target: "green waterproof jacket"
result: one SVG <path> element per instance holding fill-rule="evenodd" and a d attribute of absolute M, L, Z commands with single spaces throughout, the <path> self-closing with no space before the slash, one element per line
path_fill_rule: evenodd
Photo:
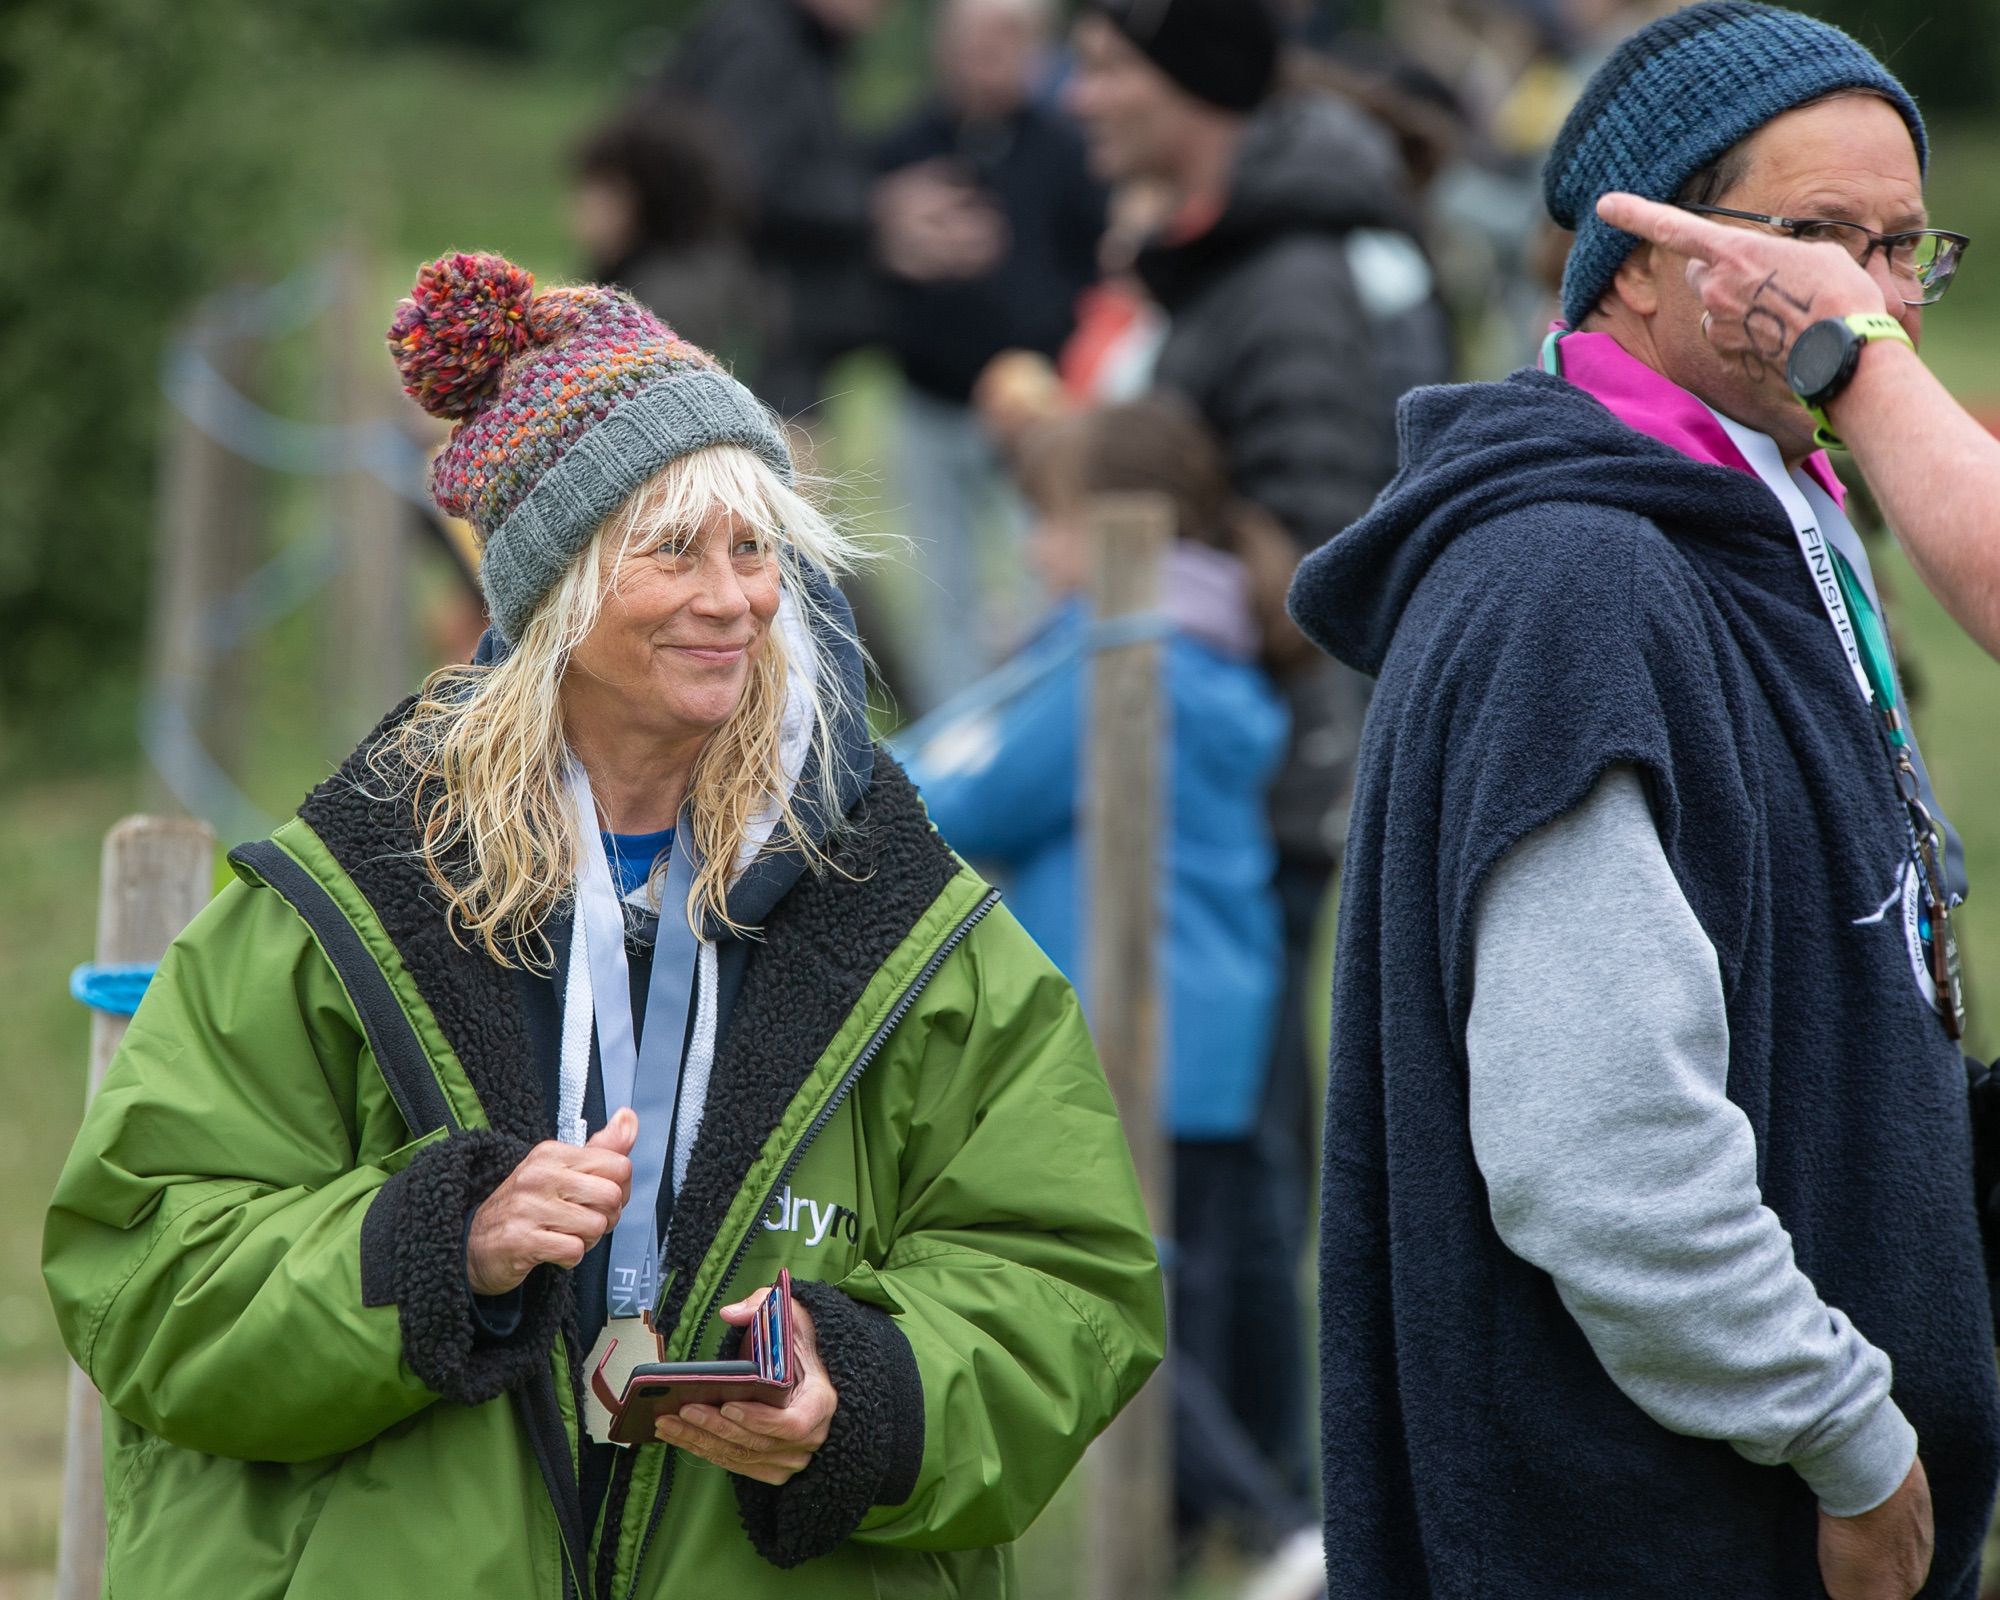
<path fill-rule="evenodd" d="M 583 1527 L 578 1490 L 580 1364 L 571 1274 L 545 1266 L 529 1278 L 516 1331 L 497 1339 L 475 1315 L 463 1275 L 465 1218 L 550 1126 L 526 994 L 548 980 L 503 967 L 452 940 L 398 818 L 358 754 L 272 840 L 236 853 L 237 876 L 169 951 L 67 1161 L 45 1230 L 45 1275 L 68 1347 L 106 1399 L 107 1594 L 132 1600 L 482 1596 L 482 1600 L 1013 1595 L 1013 1541 L 1161 1357 L 1164 1313 L 1155 1252 L 1112 1101 L 1072 991 L 982 881 L 942 844 L 894 762 L 872 753 L 826 871 L 750 872 L 767 901 L 717 1048 L 708 1106 L 666 1244 L 668 1357 L 713 1356 L 726 1334 L 716 1309 L 790 1269 L 815 1320 L 840 1405 L 810 1468 L 773 1490 L 660 1444 L 621 1452 L 596 1527 Z"/>

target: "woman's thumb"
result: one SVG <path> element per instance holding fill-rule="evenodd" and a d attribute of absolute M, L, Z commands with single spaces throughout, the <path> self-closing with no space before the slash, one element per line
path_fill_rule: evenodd
<path fill-rule="evenodd" d="M 610 1150 L 621 1155 L 629 1154 L 635 1143 L 638 1130 L 638 1119 L 636 1113 L 628 1107 L 619 1109 L 605 1126 L 587 1139 L 587 1147 Z"/>

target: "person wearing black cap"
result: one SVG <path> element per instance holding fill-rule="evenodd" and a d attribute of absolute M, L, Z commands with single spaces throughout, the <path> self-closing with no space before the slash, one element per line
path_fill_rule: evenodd
<path fill-rule="evenodd" d="M 1189 401 L 1221 441 L 1235 492 L 1274 516 L 1302 554 L 1330 538 L 1365 510 L 1392 470 L 1393 405 L 1403 382 L 1388 377 L 1380 356 L 1404 338 L 1399 315 L 1426 301 L 1429 279 L 1392 141 L 1356 107 L 1328 96 L 1281 93 L 1283 30 L 1264 0 L 1093 0 L 1078 21 L 1069 105 L 1083 125 L 1096 174 L 1114 185 L 1146 185 L 1164 192 L 1168 220 L 1138 250 L 1133 269 L 1168 320 L 1152 383 Z M 1241 1310 L 1234 1319 L 1180 1317 L 1183 1339 L 1209 1328 L 1211 1349 L 1180 1348 L 1182 1389 L 1212 1377 L 1228 1410 L 1300 1508 L 1311 1504 L 1305 1482 L 1308 1407 L 1296 1283 L 1311 1187 L 1304 1129 L 1312 1125 L 1303 1002 L 1314 927 L 1343 841 L 1352 760 L 1367 699 L 1364 679 L 1323 657 L 1281 681 L 1294 720 L 1290 749 L 1271 796 L 1288 971 L 1264 1091 L 1266 1114 L 1255 1135 L 1184 1150 L 1176 1171 L 1177 1294 L 1219 1280 Z M 1212 1512 L 1190 1472 L 1220 1472 L 1222 1451 L 1184 1448 L 1179 1485 L 1188 1522 Z M 1184 1424 L 1189 1396 L 1176 1394 Z"/>
<path fill-rule="evenodd" d="M 1115 28 L 1175 85 L 1194 99 L 1222 111 L 1246 114 L 1261 105 L 1276 86 L 1282 39 L 1276 14 L 1263 0 L 1095 0 L 1088 10 Z"/>

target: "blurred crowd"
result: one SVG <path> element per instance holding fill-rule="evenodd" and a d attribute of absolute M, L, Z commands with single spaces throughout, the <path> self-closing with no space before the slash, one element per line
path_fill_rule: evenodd
<path fill-rule="evenodd" d="M 885 353 L 901 376 L 885 477 L 921 580 L 915 605 L 859 593 L 856 612 L 886 689 L 913 724 L 902 743 L 937 824 L 958 850 L 1003 874 L 1019 918 L 1085 991 L 1076 798 L 1086 736 L 1091 497 L 1136 489 L 1171 503 L 1178 536 L 1165 570 L 1171 783 L 1161 889 L 1168 1118 L 1175 1151 L 1175 1399 L 1180 1527 L 1190 1551 L 1220 1530 L 1258 1552 L 1305 1528 L 1317 1553 L 1299 1280 L 1313 1204 L 1307 966 L 1341 853 L 1366 681 L 1304 645 L 1283 611 L 1292 566 L 1364 512 L 1395 468 L 1395 401 L 1412 386 L 1503 372 L 1528 356 L 1547 322 L 1566 244 L 1540 219 L 1540 160 L 1583 80 L 1618 40 L 1664 7 L 1611 0 L 1409 0 L 1364 32 L 1339 4 L 1294 0 L 940 0 L 926 11 L 930 69 L 919 99 L 886 129 L 860 131 L 844 109 L 854 47 L 887 17 L 887 0 L 717 0 L 682 34 L 670 59 L 577 148 L 572 220 L 591 278 L 625 286 L 691 340 L 716 352 L 811 443 L 836 361 L 865 348 Z"/>

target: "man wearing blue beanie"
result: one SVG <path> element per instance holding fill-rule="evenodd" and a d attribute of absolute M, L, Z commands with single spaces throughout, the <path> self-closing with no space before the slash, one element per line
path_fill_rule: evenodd
<path fill-rule="evenodd" d="M 1549 212 L 1578 233 L 1541 369 L 1495 383 L 1414 391 L 1400 409 L 1401 471 L 1368 515 L 1304 562 L 1292 611 L 1321 647 L 1379 680 L 1361 754 L 1341 911 L 1322 1189 L 1322 1442 L 1330 1594 L 1352 1598 L 1681 1595 L 1708 1600 L 1974 1600 L 2000 1459 L 1993 1317 L 1973 1186 L 1954 912 L 1966 892 L 1963 861 L 1913 742 L 1868 560 L 1844 512 L 1825 410 L 1874 340 L 1914 343 L 1966 244 L 1929 224 L 1924 123 L 1906 90 L 1847 34 L 1796 12 L 1731 0 L 1679 10 L 1629 38 L 1588 85 L 1547 161 Z M 1735 227 L 1840 244 L 1881 285 L 1887 313 L 1818 322 L 1787 346 L 1710 338 L 1684 259 L 1609 228 L 1595 202 L 1614 189 L 1681 205 Z"/>

